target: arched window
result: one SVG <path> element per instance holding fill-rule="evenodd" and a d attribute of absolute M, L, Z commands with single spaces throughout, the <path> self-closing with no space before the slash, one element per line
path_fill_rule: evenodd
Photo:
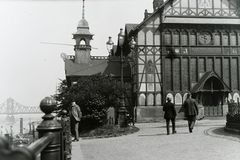
<path fill-rule="evenodd" d="M 176 32 L 173 32 L 173 45 L 179 45 L 180 43 L 180 35 L 178 31 L 174 31 Z"/>
<path fill-rule="evenodd" d="M 146 98 L 144 94 L 141 94 L 139 97 L 139 105 L 141 106 L 145 106 L 145 102 Z"/>
<path fill-rule="evenodd" d="M 171 45 L 172 43 L 171 44 L 172 39 L 171 32 L 170 31 L 166 31 L 165 34 L 165 44 L 167 45 Z"/>
<path fill-rule="evenodd" d="M 80 45 L 86 45 L 86 43 L 84 39 L 83 38 L 80 42 Z"/>
<path fill-rule="evenodd" d="M 237 34 L 235 33 L 231 33 L 230 42 L 232 46 L 236 46 L 237 44 Z"/>
<path fill-rule="evenodd" d="M 214 39 L 214 45 L 219 45 L 217 46 L 221 45 L 221 35 L 218 31 L 216 34 L 215 32 Z"/>
<path fill-rule="evenodd" d="M 148 45 L 153 45 L 153 34 L 151 30 L 149 30 L 146 35 L 147 42 L 146 40 L 147 44 Z"/>
<path fill-rule="evenodd" d="M 190 45 L 196 45 L 196 40 L 197 38 L 195 30 L 194 32 L 193 30 L 190 34 Z"/>
<path fill-rule="evenodd" d="M 188 93 L 185 93 L 183 97 L 183 102 L 186 100 L 187 96 Z"/>
<path fill-rule="evenodd" d="M 240 97 L 238 93 L 236 93 L 233 95 L 233 99 L 235 103 L 238 102 L 240 102 L 240 98 L 239 100 Z"/>
<path fill-rule="evenodd" d="M 224 46 L 228 46 L 229 44 L 229 34 L 227 33 L 223 33 L 223 44 Z"/>
<path fill-rule="evenodd" d="M 150 104 L 150 106 L 154 105 L 154 98 L 153 94 L 149 94 L 147 100 L 147 105 L 149 106 Z"/>
<path fill-rule="evenodd" d="M 138 45 L 145 45 L 145 34 L 142 30 L 138 32 L 138 40 L 137 38 L 138 42 Z"/>
<path fill-rule="evenodd" d="M 240 46 L 240 33 L 238 33 L 238 46 Z"/>
<path fill-rule="evenodd" d="M 162 97 L 160 93 L 156 95 L 156 105 L 162 105 Z"/>
<path fill-rule="evenodd" d="M 188 33 L 185 31 L 183 31 L 181 37 L 181 44 L 184 45 L 188 45 Z"/>
<path fill-rule="evenodd" d="M 154 33 L 155 46 L 156 45 L 160 45 L 160 34 L 162 34 L 158 31 Z"/>
<path fill-rule="evenodd" d="M 170 93 L 168 93 L 166 97 L 172 98 L 171 99 L 173 104 L 174 102 L 173 95 Z"/>
<path fill-rule="evenodd" d="M 232 96 L 229 92 L 228 97 L 228 101 L 231 101 L 232 100 Z"/>
<path fill-rule="evenodd" d="M 177 105 L 181 105 L 182 103 L 182 97 L 180 93 L 177 93 L 175 96 L 175 104 Z"/>

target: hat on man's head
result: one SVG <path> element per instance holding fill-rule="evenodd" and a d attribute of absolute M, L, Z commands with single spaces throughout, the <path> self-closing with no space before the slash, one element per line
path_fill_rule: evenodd
<path fill-rule="evenodd" d="M 167 101 L 171 101 L 171 98 L 169 97 L 166 98 Z"/>

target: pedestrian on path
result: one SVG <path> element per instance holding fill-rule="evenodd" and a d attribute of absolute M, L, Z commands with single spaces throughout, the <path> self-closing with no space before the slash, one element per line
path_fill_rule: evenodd
<path fill-rule="evenodd" d="M 75 103 L 77 102 L 72 102 L 71 106 L 72 106 L 70 114 L 71 114 L 71 121 L 73 125 L 74 129 L 74 135 L 75 137 L 73 141 L 79 141 L 79 123 L 81 119 L 82 115 L 82 113 L 80 107 Z"/>
<path fill-rule="evenodd" d="M 175 126 L 175 120 L 176 116 L 177 116 L 175 107 L 173 103 L 171 102 L 171 98 L 169 97 L 167 97 L 167 104 L 166 102 L 163 106 L 163 111 L 165 111 L 164 116 L 165 120 L 166 118 L 166 123 L 167 135 L 169 135 L 169 125 L 171 119 L 172 125 L 172 134 L 176 133 Z"/>
<path fill-rule="evenodd" d="M 185 110 L 185 116 L 187 117 L 188 123 L 189 131 L 191 134 L 194 127 L 196 119 L 197 116 L 199 112 L 197 104 L 195 100 L 191 98 L 191 94 L 189 93 L 188 92 L 186 100 L 184 102 L 183 106 Z"/>

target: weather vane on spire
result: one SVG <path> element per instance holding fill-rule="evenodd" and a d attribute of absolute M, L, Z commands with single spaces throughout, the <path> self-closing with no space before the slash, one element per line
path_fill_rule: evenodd
<path fill-rule="evenodd" d="M 84 6 L 85 8 L 84 3 L 85 0 L 83 0 L 83 8 L 82 15 L 82 19 L 85 19 L 84 14 Z"/>

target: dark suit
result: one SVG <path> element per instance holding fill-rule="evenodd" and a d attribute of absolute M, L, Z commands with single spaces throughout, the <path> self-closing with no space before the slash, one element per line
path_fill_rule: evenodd
<path fill-rule="evenodd" d="M 170 102 L 168 102 L 164 104 L 163 106 L 163 110 L 164 112 L 165 110 L 164 117 L 166 120 L 166 124 L 167 134 L 169 134 L 169 125 L 171 119 L 172 125 L 172 132 L 174 135 L 175 131 L 175 118 L 177 114 L 176 115 L 176 110 L 174 104 Z"/>
<path fill-rule="evenodd" d="M 192 132 L 192 130 L 195 124 L 196 119 L 196 115 L 197 117 L 199 110 L 198 112 L 198 107 L 196 102 L 195 100 L 191 98 L 187 98 L 184 103 L 183 106 L 185 110 L 185 116 L 187 117 L 188 121 L 188 123 L 189 131 Z"/>

